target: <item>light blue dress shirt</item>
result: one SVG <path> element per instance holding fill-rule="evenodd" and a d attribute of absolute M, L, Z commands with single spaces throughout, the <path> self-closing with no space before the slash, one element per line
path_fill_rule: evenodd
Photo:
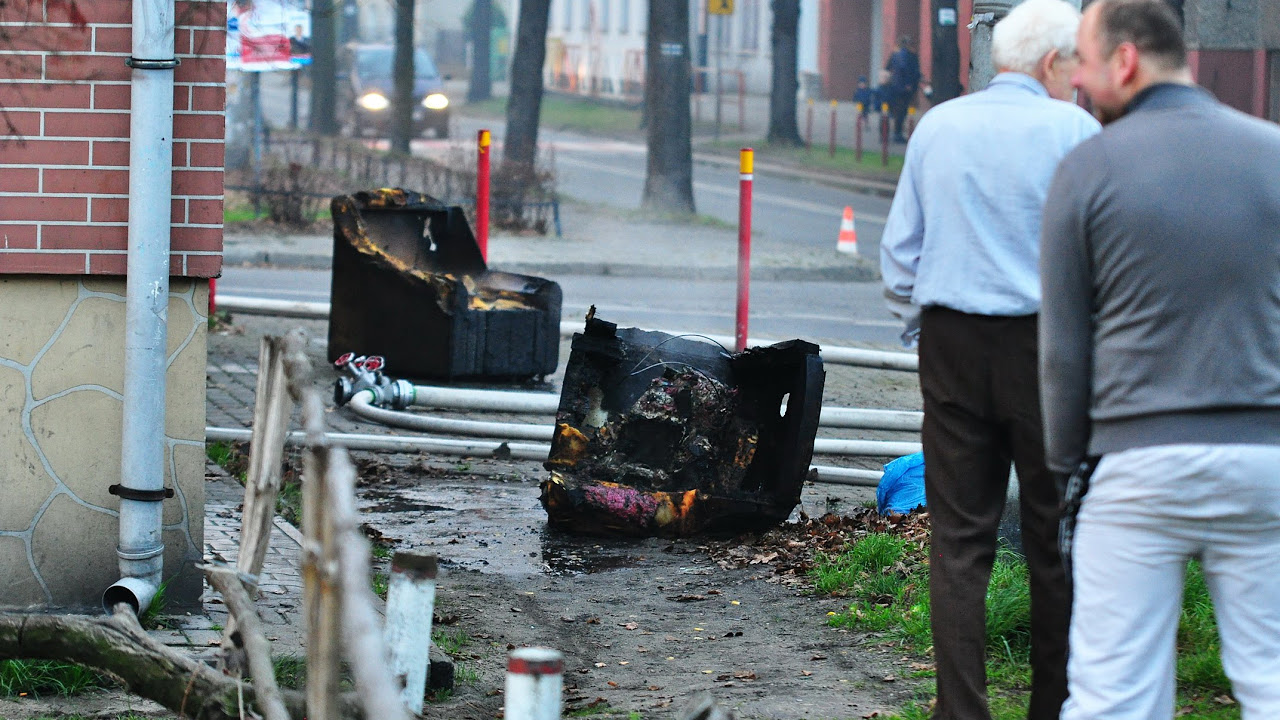
<path fill-rule="evenodd" d="M 1059 161 L 1076 145 L 1101 130 L 1097 121 L 1079 106 L 1050 98 L 1042 84 L 1022 73 L 1001 73 L 982 91 L 942 103 L 925 114 L 910 139 L 902 171 L 881 242 L 881 270 L 886 290 L 921 307 L 940 306 L 972 314 L 1011 316 L 1037 313 L 1040 305 L 1039 246 L 1041 219 L 1049 185 Z"/>

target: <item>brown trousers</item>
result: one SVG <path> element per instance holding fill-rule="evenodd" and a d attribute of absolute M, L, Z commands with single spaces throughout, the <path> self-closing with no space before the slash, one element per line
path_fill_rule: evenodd
<path fill-rule="evenodd" d="M 989 720 L 985 666 L 985 597 L 996 552 L 998 524 L 1004 507 L 1011 460 L 1018 473 L 1024 550 L 1030 573 L 1033 677 L 1029 720 L 1057 720 L 1066 692 L 1066 668 L 1070 591 L 1057 546 L 1059 500 L 1055 481 L 1045 467 L 1037 365 L 1037 316 L 1003 317 L 973 315 L 937 307 L 924 310 L 921 320 L 919 373 L 924 403 L 923 441 L 927 503 L 932 523 L 930 554 L 931 619 L 937 672 L 936 720 Z"/>

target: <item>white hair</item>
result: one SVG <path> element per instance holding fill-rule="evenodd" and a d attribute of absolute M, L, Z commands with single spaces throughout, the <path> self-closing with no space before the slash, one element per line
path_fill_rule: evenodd
<path fill-rule="evenodd" d="M 1076 34 L 1080 19 L 1080 12 L 1065 0 L 1026 0 L 1013 8 L 1008 15 L 997 23 L 993 32 L 991 50 L 994 64 L 997 69 L 1033 74 L 1043 57 L 1055 48 L 1063 56 L 1073 56 L 1076 50 Z"/>

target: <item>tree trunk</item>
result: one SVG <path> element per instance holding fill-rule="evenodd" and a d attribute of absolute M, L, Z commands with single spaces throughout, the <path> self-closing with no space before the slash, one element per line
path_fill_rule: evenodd
<path fill-rule="evenodd" d="M 393 87 L 390 147 L 393 152 L 408 154 L 410 150 L 410 141 L 414 134 L 413 114 L 415 109 L 414 96 L 414 50 L 413 45 L 415 0 L 395 0 Z"/>
<path fill-rule="evenodd" d="M 180 716 L 197 720 L 238 720 L 237 695 L 242 690 L 246 706 L 253 703 L 256 694 L 252 685 L 234 680 L 159 643 L 142 630 L 130 611 L 123 609 L 110 617 L 42 614 L 0 614 L 0 659 L 39 659 L 78 663 L 119 677 L 132 693 L 157 702 Z M 300 720 L 307 716 L 303 695 L 296 692 L 282 691 L 282 697 L 291 717 Z M 346 718 L 360 717 L 359 709 L 351 700 L 343 698 L 340 715 Z"/>
<path fill-rule="evenodd" d="M 798 80 L 798 28 L 800 12 L 800 0 L 772 0 L 773 22 L 771 33 L 772 61 L 772 76 L 770 100 L 770 117 L 767 142 L 797 146 L 803 143 L 798 130 L 797 114 Z"/>
<path fill-rule="evenodd" d="M 309 117 L 309 125 L 312 132 L 328 136 L 337 135 L 338 127 L 335 111 L 337 78 L 336 67 L 336 18 L 332 0 L 313 0 L 311 12 L 311 24 L 312 62 L 309 68 L 311 83 Z"/>
<path fill-rule="evenodd" d="M 491 85 L 490 68 L 491 59 L 490 40 L 492 28 L 492 0 L 475 0 L 473 7 L 471 32 L 473 45 L 471 78 L 467 98 L 469 102 L 487 101 L 492 95 Z"/>
<path fill-rule="evenodd" d="M 929 101 L 933 105 L 958 97 L 961 93 L 957 25 L 957 0 L 932 0 L 932 44 L 933 50 L 931 76 L 932 96 Z M 945 25 L 938 21 L 945 11 L 952 20 Z"/>
<path fill-rule="evenodd" d="M 502 162 L 504 166 L 532 173 L 536 161 L 540 108 L 543 91 L 542 75 L 546 52 L 546 38 L 549 21 L 550 0 L 520 0 L 516 42 L 512 63 L 510 92 L 506 113 L 506 126 Z"/>
<path fill-rule="evenodd" d="M 649 0 L 644 99 L 647 121 L 648 145 L 646 177 L 641 206 L 645 208 L 680 214 L 695 214 L 692 184 L 691 114 L 690 98 L 689 0 Z"/>

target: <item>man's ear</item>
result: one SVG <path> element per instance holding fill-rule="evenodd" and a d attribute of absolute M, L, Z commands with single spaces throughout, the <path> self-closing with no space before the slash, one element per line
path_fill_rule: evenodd
<path fill-rule="evenodd" d="M 1116 79 L 1121 85 L 1127 85 L 1133 82 L 1139 70 L 1140 60 L 1139 52 L 1133 43 L 1126 42 L 1118 45 L 1111 58 Z"/>
<path fill-rule="evenodd" d="M 1060 56 L 1058 49 L 1054 48 L 1043 56 L 1037 66 L 1038 74 L 1037 79 L 1043 84 L 1047 84 L 1048 79 L 1052 77 L 1053 64 Z"/>

